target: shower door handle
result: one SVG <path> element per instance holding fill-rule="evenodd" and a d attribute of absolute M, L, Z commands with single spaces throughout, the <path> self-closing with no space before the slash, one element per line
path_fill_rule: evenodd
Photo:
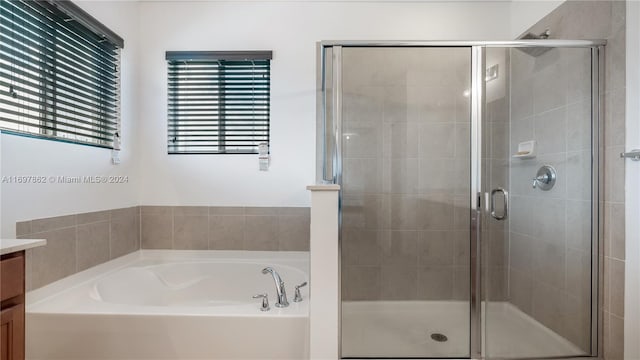
<path fill-rule="evenodd" d="M 499 220 L 505 220 L 508 215 L 508 193 L 505 189 L 501 188 L 496 188 L 491 191 L 490 202 L 490 214 L 494 219 Z M 502 193 L 503 197 L 503 211 L 502 215 L 498 215 L 496 211 L 495 204 L 495 198 L 497 193 Z"/>

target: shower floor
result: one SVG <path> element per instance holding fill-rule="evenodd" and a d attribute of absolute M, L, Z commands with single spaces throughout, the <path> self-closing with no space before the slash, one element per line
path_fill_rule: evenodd
<path fill-rule="evenodd" d="M 395 357 L 462 358 L 469 356 L 469 303 L 460 301 L 345 301 L 342 306 L 342 357 Z M 579 348 L 521 311 L 516 307 L 506 302 L 497 302 L 488 305 L 487 321 L 488 341 L 484 352 L 487 357 L 502 358 L 521 357 L 536 358 L 585 354 Z M 439 342 L 432 339 L 431 334 L 444 334 L 448 341 Z"/>

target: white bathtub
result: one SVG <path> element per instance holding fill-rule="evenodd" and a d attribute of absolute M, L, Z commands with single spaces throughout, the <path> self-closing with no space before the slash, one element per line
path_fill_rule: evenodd
<path fill-rule="evenodd" d="M 294 286 L 308 280 L 308 252 L 192 251 L 156 250 L 142 250 L 100 265 L 28 293 L 26 315 L 27 359 L 264 359 L 302 359 L 308 357 L 308 287 L 302 288 L 303 302 L 293 302 Z M 286 308 L 275 308 L 275 285 L 271 276 L 262 274 L 261 269 L 270 265 L 280 274 L 285 283 L 290 306 Z M 256 293 L 269 293 L 271 311 L 260 312 L 260 301 L 252 298 Z"/>

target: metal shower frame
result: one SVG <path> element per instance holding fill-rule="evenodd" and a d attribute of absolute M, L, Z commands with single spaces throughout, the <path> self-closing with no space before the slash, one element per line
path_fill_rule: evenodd
<path fill-rule="evenodd" d="M 601 148 L 603 144 L 602 127 L 603 112 L 601 96 L 604 92 L 604 48 L 606 40 L 537 40 L 496 41 L 322 41 L 317 43 L 317 179 L 318 183 L 331 183 L 342 184 L 342 48 L 349 47 L 453 47 L 465 47 L 471 49 L 471 188 L 469 206 L 471 215 L 470 242 L 470 285 L 470 359 L 483 359 L 482 348 L 482 294 L 480 245 L 481 241 L 481 220 L 484 212 L 482 174 L 482 127 L 485 120 L 484 108 L 486 48 L 544 47 L 549 48 L 591 48 L 591 126 L 592 192 L 591 196 L 592 208 L 591 239 L 592 246 L 591 291 L 591 354 L 587 356 L 552 358 L 548 359 L 582 359 L 602 356 L 602 312 L 599 305 L 603 303 L 603 278 L 603 265 L 598 255 L 603 254 L 603 212 L 600 206 L 604 194 L 602 169 L 603 159 Z M 331 95 L 327 94 L 328 85 L 325 81 L 327 72 L 332 73 Z M 326 50 L 332 48 L 331 59 L 327 59 Z M 340 196 L 339 216 L 341 225 L 342 209 Z M 325 71 L 329 64 L 331 69 Z"/>

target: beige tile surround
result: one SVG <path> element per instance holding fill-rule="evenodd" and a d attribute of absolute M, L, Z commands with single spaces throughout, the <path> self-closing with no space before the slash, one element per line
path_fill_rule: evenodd
<path fill-rule="evenodd" d="M 625 51 L 626 1 L 567 1 L 528 30 L 534 33 L 539 33 L 545 29 L 551 29 L 551 38 L 570 39 L 607 39 L 605 50 L 605 81 L 604 102 L 604 144 L 601 148 L 604 153 L 604 204 L 602 208 L 604 215 L 604 232 L 603 251 L 604 269 L 601 280 L 604 284 L 601 294 L 603 301 L 601 305 L 603 316 L 601 345 L 604 349 L 603 355 L 606 360 L 623 359 L 624 337 L 624 265 L 625 258 L 624 213 L 624 161 L 620 161 L 619 154 L 625 147 Z"/>
<path fill-rule="evenodd" d="M 244 250 L 287 251 L 309 251 L 309 208 L 283 207 L 251 207 L 138 206 L 133 207 L 31 220 L 16 223 L 17 238 L 47 238 L 47 246 L 27 250 L 27 289 L 32 290 L 78 272 L 140 249 Z"/>
<path fill-rule="evenodd" d="M 131 207 L 118 209 L 46 218 L 20 222 L 16 223 L 16 233 L 18 238 L 36 238 L 47 239 L 47 246 L 27 250 L 26 275 L 26 285 L 28 290 L 36 289 L 52 282 L 99 264 L 140 249 L 139 234 L 139 207 Z"/>
<path fill-rule="evenodd" d="M 141 230 L 141 248 L 146 249 L 244 250 L 289 251 L 309 251 L 309 207 L 190 207 L 140 206 Z"/>

